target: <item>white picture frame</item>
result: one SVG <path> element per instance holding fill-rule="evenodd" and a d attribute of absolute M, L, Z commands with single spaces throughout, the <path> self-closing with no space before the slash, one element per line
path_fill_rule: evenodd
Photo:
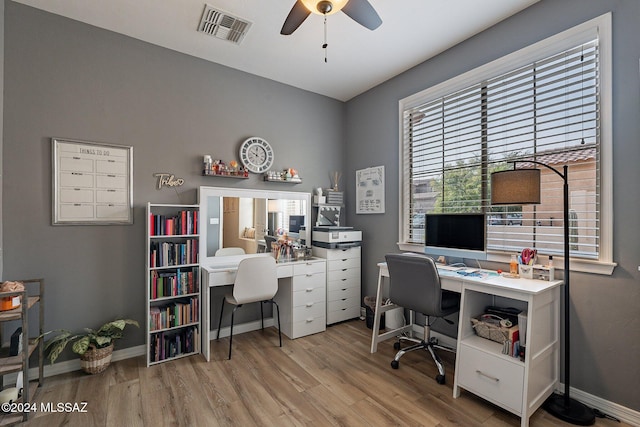
<path fill-rule="evenodd" d="M 106 143 L 101 143 L 60 138 L 52 138 L 52 225 L 120 225 L 133 223 L 133 147 Z"/>
<path fill-rule="evenodd" d="M 356 214 L 379 214 L 385 212 L 385 185 L 384 166 L 377 166 L 358 170 L 356 172 Z"/>

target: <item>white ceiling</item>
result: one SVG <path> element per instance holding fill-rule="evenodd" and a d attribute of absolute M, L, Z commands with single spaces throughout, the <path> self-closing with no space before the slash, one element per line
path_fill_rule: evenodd
<path fill-rule="evenodd" d="M 328 16 L 328 62 L 324 63 L 324 51 L 321 46 L 324 40 L 323 17 L 313 14 L 290 36 L 280 35 L 280 28 L 296 0 L 13 0 L 18 2 L 207 60 L 343 101 L 347 100 L 414 66 L 533 4 L 539 0 L 369 0 L 384 22 L 378 29 L 371 31 L 361 26 L 341 12 Z M 253 23 L 240 46 L 196 31 L 206 4 Z"/>

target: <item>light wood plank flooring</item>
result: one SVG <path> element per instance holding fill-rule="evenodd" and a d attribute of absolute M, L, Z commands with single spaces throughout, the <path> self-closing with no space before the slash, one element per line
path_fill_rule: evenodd
<path fill-rule="evenodd" d="M 426 352 L 415 352 L 402 357 L 399 370 L 393 370 L 389 365 L 395 353 L 392 340 L 381 343 L 376 354 L 369 353 L 371 332 L 362 321 L 355 320 L 329 327 L 326 332 L 293 340 L 283 337 L 283 348 L 277 347 L 277 331 L 273 328 L 234 336 L 233 360 L 227 360 L 228 338 L 212 342 L 212 361 L 208 363 L 199 355 L 146 368 L 144 357 L 115 362 L 103 374 L 89 375 L 78 372 L 47 378 L 36 397 L 36 402 L 87 402 L 86 413 L 35 413 L 25 425 L 32 426 L 371 426 L 520 426 L 519 418 L 466 392 L 458 399 L 452 398 L 454 356 L 441 351 L 447 370 L 447 385 L 438 385 L 434 379 L 437 370 Z M 540 409 L 531 418 L 531 427 L 569 426 Z M 627 426 L 609 420 L 597 419 L 596 426 Z"/>

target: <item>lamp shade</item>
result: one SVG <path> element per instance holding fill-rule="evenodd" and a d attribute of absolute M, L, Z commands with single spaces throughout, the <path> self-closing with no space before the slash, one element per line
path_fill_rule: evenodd
<path fill-rule="evenodd" d="M 515 205 L 536 204 L 540 203 L 540 169 L 515 169 L 505 171 L 495 172 L 491 174 L 491 205 Z"/>
<path fill-rule="evenodd" d="M 309 0 L 301 0 L 302 2 L 310 12 L 321 15 L 330 15 L 339 12 L 346 4 L 349 0 L 333 0 L 329 1 Z M 329 10 L 324 13 L 325 8 L 329 8 Z"/>

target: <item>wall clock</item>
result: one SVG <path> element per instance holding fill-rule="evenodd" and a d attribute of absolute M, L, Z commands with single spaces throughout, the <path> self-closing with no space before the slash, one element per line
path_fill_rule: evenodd
<path fill-rule="evenodd" d="M 258 137 L 250 137 L 241 144 L 240 149 L 240 160 L 247 170 L 254 173 L 263 173 L 269 170 L 273 163 L 274 157 L 274 153 L 272 148 L 268 142 L 262 138 Z"/>

